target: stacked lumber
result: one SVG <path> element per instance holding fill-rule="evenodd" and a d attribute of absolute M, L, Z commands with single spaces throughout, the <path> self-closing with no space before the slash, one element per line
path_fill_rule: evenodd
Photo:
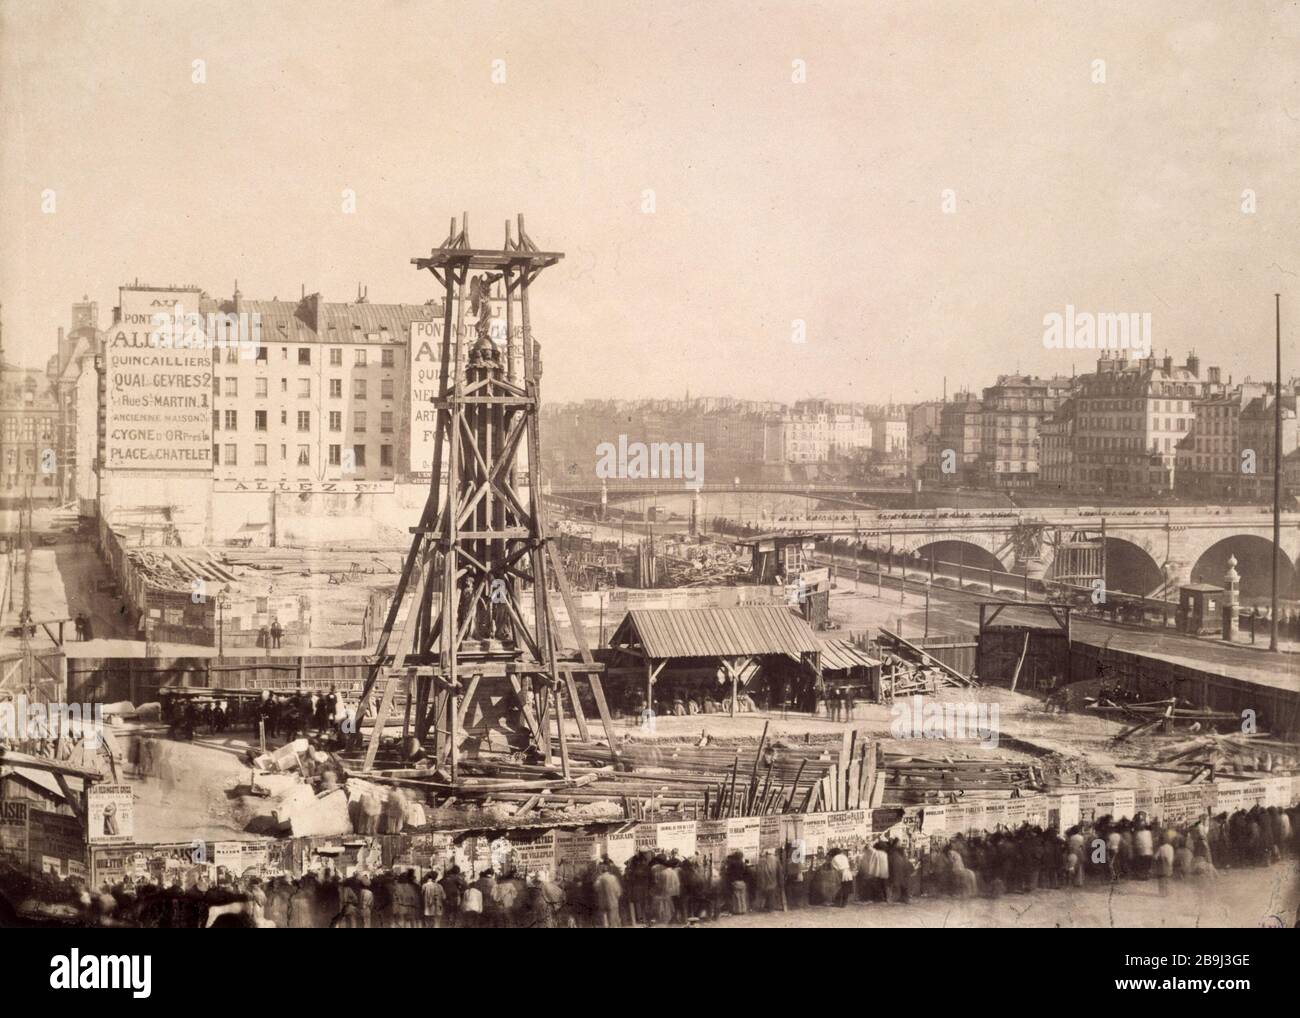
<path fill-rule="evenodd" d="M 1046 787 L 1042 774 L 1035 765 L 1004 758 L 988 758 L 970 759 L 945 757 L 941 759 L 885 754 L 883 764 L 883 801 L 891 805 L 940 804 L 954 800 L 959 796 L 964 801 L 982 798 L 1009 798 L 1022 792 L 1043 791 Z"/>
<path fill-rule="evenodd" d="M 768 740 L 766 727 L 758 745 L 626 744 L 620 748 L 620 764 L 630 769 L 605 775 L 597 786 L 625 788 L 632 818 L 660 798 L 692 800 L 702 818 L 715 819 L 794 812 L 835 811 L 870 807 L 875 782 L 876 748 L 860 730 L 845 731 L 838 743 L 802 744 L 772 743 Z M 607 745 L 580 743 L 569 747 L 571 759 L 608 764 L 615 762 Z M 647 788 L 651 790 L 650 802 L 637 803 L 635 799 L 645 799 Z"/>
<path fill-rule="evenodd" d="M 919 646 L 882 627 L 879 632 L 879 644 L 896 658 L 896 662 L 906 662 L 913 671 L 926 670 L 924 681 L 959 688 L 969 688 L 979 685 L 973 679 L 948 665 Z M 898 686 L 898 681 L 904 677 L 899 674 L 895 680 L 895 695 L 903 695 Z"/>
<path fill-rule="evenodd" d="M 238 576 L 212 557 L 196 558 L 174 549 L 149 549 L 137 548 L 130 551 L 132 561 L 154 585 L 172 590 L 191 590 L 194 580 L 221 582 L 238 582 Z"/>
<path fill-rule="evenodd" d="M 1100 714 L 1127 718 L 1138 723 L 1165 720 L 1174 720 L 1190 723 L 1240 723 L 1240 715 L 1231 712 L 1217 711 L 1192 705 L 1188 701 L 1173 697 L 1162 700 L 1137 703 L 1119 702 L 1106 697 L 1088 698 L 1085 702 L 1086 709 Z"/>
<path fill-rule="evenodd" d="M 1221 735 L 1210 733 L 1178 741 L 1163 748 L 1149 764 L 1118 764 L 1129 769 L 1147 769 L 1187 774 L 1187 784 L 1202 779 L 1213 781 L 1216 777 L 1235 776 L 1250 778 L 1268 774 L 1276 775 L 1300 773 L 1300 745 L 1257 735 Z"/>
<path fill-rule="evenodd" d="M 402 767 L 394 760 L 380 760 L 378 768 L 358 773 L 369 781 L 422 793 L 432 807 L 455 803 L 482 808 L 494 803 L 510 803 L 517 815 L 534 811 L 565 810 L 609 804 L 626 819 L 712 819 L 868 808 L 878 804 L 884 788 L 877 783 L 878 748 L 859 730 L 846 731 L 836 742 L 792 744 L 770 742 L 766 727 L 760 742 L 725 745 L 651 744 L 625 743 L 615 755 L 607 744 L 591 742 L 568 743 L 568 778 L 553 764 L 521 762 L 504 757 L 461 760 L 457 781 L 435 769 Z"/>

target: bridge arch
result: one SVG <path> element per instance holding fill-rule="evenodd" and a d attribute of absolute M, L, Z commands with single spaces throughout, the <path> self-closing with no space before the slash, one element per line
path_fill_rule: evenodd
<path fill-rule="evenodd" d="M 1106 536 L 1106 567 L 1105 584 L 1107 590 L 1146 596 L 1158 591 L 1164 581 L 1163 569 L 1150 552 L 1133 542 L 1120 538 Z"/>
<path fill-rule="evenodd" d="M 963 568 L 971 571 L 972 582 L 976 572 L 991 570 L 1002 573 L 1007 568 L 994 553 L 979 544 L 969 541 L 954 539 L 945 539 L 921 544 L 915 549 L 919 557 L 919 562 L 927 568 L 933 552 L 936 573 L 956 576 Z"/>
<path fill-rule="evenodd" d="M 1241 578 L 1239 590 L 1242 600 L 1267 597 L 1270 593 L 1273 543 L 1268 539 L 1254 534 L 1237 534 L 1220 540 L 1204 551 L 1198 558 L 1191 571 L 1191 581 L 1221 586 L 1230 555 L 1237 559 L 1236 569 Z M 1281 597 L 1293 596 L 1296 588 L 1296 572 L 1293 562 L 1280 548 L 1277 552 L 1279 567 L 1279 585 Z"/>
<path fill-rule="evenodd" d="M 1163 584 L 1163 571 L 1151 553 L 1137 543 L 1121 538 L 1106 536 L 1105 588 L 1111 591 L 1147 596 L 1157 591 Z M 1046 578 L 1055 579 L 1057 564 L 1054 559 L 1047 569 Z"/>

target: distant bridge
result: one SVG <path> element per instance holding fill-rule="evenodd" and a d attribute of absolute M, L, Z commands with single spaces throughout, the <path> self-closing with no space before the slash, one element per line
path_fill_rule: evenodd
<path fill-rule="evenodd" d="M 1079 530 L 1096 538 L 1105 529 L 1108 588 L 1149 596 L 1162 596 L 1191 581 L 1221 585 L 1231 556 L 1236 558 L 1243 596 L 1267 594 L 1272 578 L 1272 511 L 1251 507 L 1203 507 L 1166 508 L 1036 508 L 997 510 L 875 510 L 813 513 L 761 521 L 754 532 L 800 532 L 854 541 L 873 549 L 950 562 L 963 561 L 978 568 L 1029 570 L 1030 575 L 1052 578 L 1056 538 Z M 1300 513 L 1286 512 L 1281 519 L 1280 585 L 1285 595 L 1300 596 L 1296 565 L 1300 560 Z"/>
<path fill-rule="evenodd" d="M 683 479 L 613 479 L 603 483 L 598 480 L 570 481 L 548 484 L 544 489 L 544 495 L 562 500 L 600 503 L 603 492 L 609 504 L 633 498 L 702 494 L 774 494 L 806 497 L 853 506 L 863 506 L 883 498 L 909 497 L 913 491 L 908 485 L 878 485 L 795 482 L 757 483 L 750 482 L 693 484 Z"/>

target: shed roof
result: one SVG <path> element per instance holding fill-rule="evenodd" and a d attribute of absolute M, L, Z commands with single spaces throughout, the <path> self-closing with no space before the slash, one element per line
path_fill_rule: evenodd
<path fill-rule="evenodd" d="M 847 640 L 827 640 L 822 643 L 822 655 L 821 659 L 823 671 L 848 670 L 859 667 L 871 668 L 880 666 L 881 662 L 871 657 Z"/>
<path fill-rule="evenodd" d="M 658 609 L 635 609 L 630 611 L 611 638 L 611 644 L 628 643 L 637 645 L 652 659 L 692 657 L 725 657 L 770 654 L 799 654 L 817 652 L 823 647 L 807 623 L 793 611 L 783 606 L 751 606 L 724 608 Z"/>

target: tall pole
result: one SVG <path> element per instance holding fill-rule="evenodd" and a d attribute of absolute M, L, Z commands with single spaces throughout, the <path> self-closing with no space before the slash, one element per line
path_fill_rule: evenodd
<path fill-rule="evenodd" d="M 1274 470 L 1273 487 L 1273 549 L 1272 562 L 1270 651 L 1278 652 L 1279 580 L 1281 484 L 1282 436 L 1282 380 L 1280 326 L 1280 294 L 1275 294 L 1275 398 L 1273 466 Z"/>

